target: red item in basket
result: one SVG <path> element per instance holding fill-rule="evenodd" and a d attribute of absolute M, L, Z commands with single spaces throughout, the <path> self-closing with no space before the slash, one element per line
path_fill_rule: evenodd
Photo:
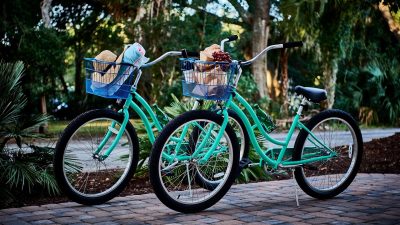
<path fill-rule="evenodd" d="M 214 60 L 212 61 L 223 62 L 230 62 L 232 61 L 230 56 L 229 53 L 221 51 L 215 51 L 217 52 L 213 52 L 212 55 Z"/>

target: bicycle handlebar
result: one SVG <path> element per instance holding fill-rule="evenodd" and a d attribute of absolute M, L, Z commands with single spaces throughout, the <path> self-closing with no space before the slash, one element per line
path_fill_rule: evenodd
<path fill-rule="evenodd" d="M 169 56 L 182 56 L 186 58 L 189 57 L 199 57 L 200 55 L 200 53 L 199 52 L 187 51 L 185 49 L 181 51 L 170 51 L 165 53 L 156 59 L 141 66 L 141 68 L 145 68 L 150 67 L 157 63 L 161 61 L 165 58 Z"/>
<path fill-rule="evenodd" d="M 303 42 L 301 41 L 297 41 L 295 42 L 291 42 L 285 43 L 283 44 L 283 48 L 290 48 L 297 47 L 301 47 L 303 46 Z"/>
<path fill-rule="evenodd" d="M 294 42 L 289 42 L 281 44 L 271 45 L 267 47 L 259 53 L 253 58 L 247 61 L 243 62 L 241 62 L 241 65 L 245 66 L 250 64 L 254 62 L 256 60 L 263 54 L 273 49 L 288 48 L 299 47 L 303 46 L 303 42 L 301 41 L 298 41 Z M 189 52 L 184 49 L 185 50 L 179 51 L 170 51 L 165 53 L 153 61 L 145 64 L 140 67 L 143 68 L 149 67 L 159 62 L 165 58 L 169 56 L 182 56 L 186 58 L 187 57 L 199 57 L 199 53 L 197 52 L 193 52 L 189 51 Z M 223 46 L 223 43 L 226 42 L 234 41 L 238 39 L 238 35 L 233 35 L 221 41 L 221 46 Z"/>
<path fill-rule="evenodd" d="M 151 66 L 157 63 L 165 58 L 169 56 L 181 56 L 182 54 L 182 52 L 178 51 L 170 51 L 168 52 L 167 52 L 162 55 L 156 59 L 141 66 L 141 68 L 146 68 Z"/>
<path fill-rule="evenodd" d="M 299 47 L 303 46 L 303 42 L 302 41 L 299 41 L 295 42 L 290 42 L 282 44 L 279 44 L 271 45 L 267 47 L 259 53 L 253 58 L 247 61 L 241 63 L 241 65 L 245 66 L 250 64 L 254 62 L 256 60 L 263 54 L 269 51 L 270 50 L 275 49 L 288 48 Z"/>
<path fill-rule="evenodd" d="M 232 35 L 226 39 L 228 39 L 227 43 L 228 42 L 234 41 L 238 39 L 238 36 L 236 35 Z"/>

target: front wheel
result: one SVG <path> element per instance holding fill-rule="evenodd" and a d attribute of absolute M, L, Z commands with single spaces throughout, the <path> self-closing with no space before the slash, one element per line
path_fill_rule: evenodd
<path fill-rule="evenodd" d="M 123 120 L 123 116 L 111 110 L 102 109 L 100 110 L 92 110 L 80 115 L 69 124 L 60 137 L 55 148 L 54 163 L 55 178 L 58 184 L 65 194 L 72 200 L 79 203 L 87 205 L 101 204 L 111 199 L 119 194 L 125 187 L 133 176 L 138 162 L 139 144 L 136 132 L 132 125 L 128 122 L 120 140 L 107 158 L 102 158 L 104 151 L 108 149 L 116 137 Z M 96 153 L 98 147 L 105 137 L 108 132 L 108 138 L 100 152 Z"/>
<path fill-rule="evenodd" d="M 228 122 L 234 131 L 236 135 L 238 142 L 240 150 L 240 156 L 239 160 L 242 160 L 242 158 L 247 158 L 249 153 L 249 149 L 250 143 L 249 136 L 243 121 L 236 112 L 232 110 L 228 110 L 229 120 Z M 211 179 L 213 180 L 207 180 L 207 176 L 202 175 L 201 171 L 198 171 L 195 176 L 196 181 L 199 185 L 203 185 L 203 187 L 209 190 L 213 190 L 218 186 L 219 180 Z M 191 149 L 195 150 L 195 146 L 198 142 L 200 136 L 205 135 L 205 133 L 201 131 L 200 127 L 195 127 L 192 132 L 189 144 Z M 205 127 L 205 124 L 201 124 L 201 126 Z"/>
<path fill-rule="evenodd" d="M 218 134 L 223 121 L 223 117 L 213 112 L 202 110 L 196 110 L 187 112 L 177 117 L 165 126 L 156 140 L 154 144 L 150 157 L 150 180 L 156 195 L 165 205 L 174 210 L 185 213 L 197 212 L 210 207 L 220 200 L 224 196 L 231 186 L 234 181 L 239 169 L 239 157 L 240 151 L 236 135 L 232 128 L 228 125 L 222 134 L 223 134 L 216 148 L 212 151 L 211 147 L 216 140 Z M 200 172 L 206 181 L 219 181 L 214 189 L 210 190 L 206 188 L 204 184 L 199 184 L 199 179 L 195 178 Z M 193 131 L 200 131 L 209 135 L 199 135 L 195 145 L 192 145 Z M 204 162 L 200 159 L 211 149 L 210 159 Z"/>
<path fill-rule="evenodd" d="M 317 138 L 322 143 L 318 143 L 309 133 L 302 129 L 299 134 L 294 145 L 293 160 L 300 160 L 320 156 L 329 155 L 331 150 L 337 155 L 332 158 L 304 165 L 295 169 L 295 179 L 304 192 L 313 197 L 321 199 L 331 198 L 339 194 L 346 189 L 355 178 L 361 162 L 363 147 L 363 143 L 360 130 L 354 119 L 346 112 L 339 110 L 326 110 L 316 115 L 309 120 L 306 126 Z"/>

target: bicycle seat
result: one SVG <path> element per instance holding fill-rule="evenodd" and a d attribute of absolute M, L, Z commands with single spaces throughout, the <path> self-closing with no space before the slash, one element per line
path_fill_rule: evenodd
<path fill-rule="evenodd" d="M 314 103 L 318 103 L 322 101 L 327 99 L 327 94 L 325 90 L 317 88 L 310 87 L 296 86 L 295 88 L 295 92 L 300 95 L 302 95 L 308 99 L 310 101 Z"/>

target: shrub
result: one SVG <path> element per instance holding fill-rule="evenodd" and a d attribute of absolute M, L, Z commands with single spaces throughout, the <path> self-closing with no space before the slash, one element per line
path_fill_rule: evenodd
<path fill-rule="evenodd" d="M 24 67 L 23 62 L 7 63 L 1 61 L 0 64 L 0 158 L 0 188 L 0 199 L 1 197 L 0 207 L 4 207 L 15 199 L 15 196 L 19 196 L 35 192 L 35 194 L 45 191 L 50 195 L 59 193 L 59 190 L 54 179 L 52 171 L 52 166 L 53 148 L 47 147 L 41 147 L 28 143 L 41 137 L 36 131 L 37 127 L 47 121 L 48 117 L 44 115 L 24 115 L 27 100 L 22 91 L 21 80 Z"/>

